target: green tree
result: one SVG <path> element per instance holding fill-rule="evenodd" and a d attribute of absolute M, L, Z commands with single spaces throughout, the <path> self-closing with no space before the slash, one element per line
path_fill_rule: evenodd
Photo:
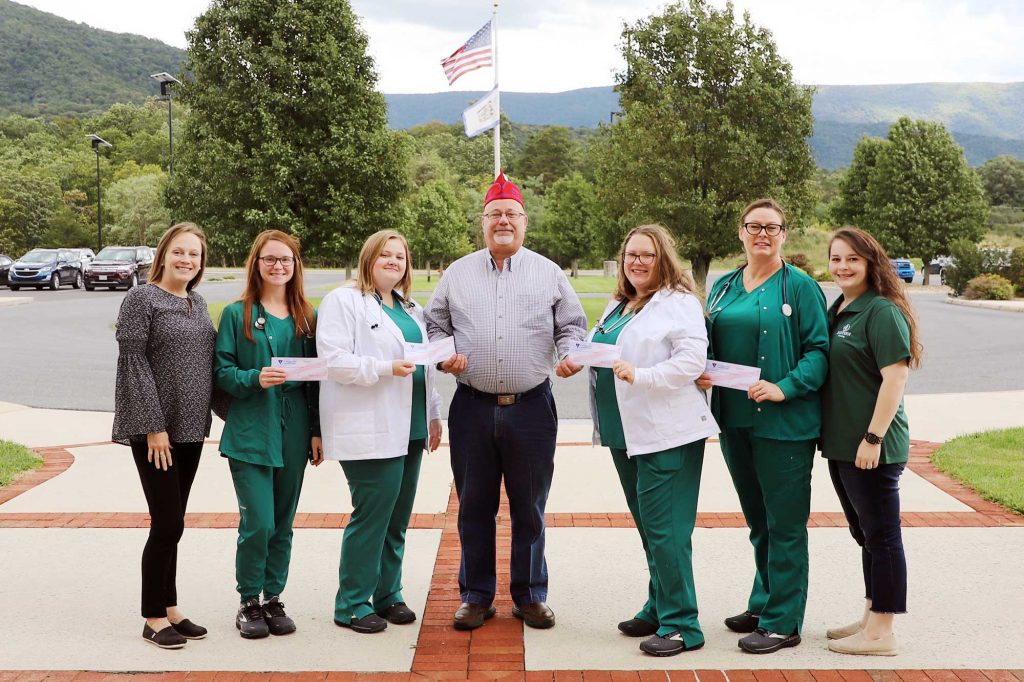
<path fill-rule="evenodd" d="M 579 261 L 593 254 L 595 236 L 599 230 L 599 222 L 602 217 L 598 204 L 595 188 L 578 171 L 568 176 L 560 179 L 553 183 L 545 196 L 545 216 L 537 235 L 538 249 L 556 261 L 569 263 L 572 277 L 578 277 Z"/>
<path fill-rule="evenodd" d="M 807 141 L 812 132 L 811 91 L 793 83 L 791 66 L 778 53 L 770 32 L 754 25 L 747 14 L 738 22 L 731 2 L 720 11 L 705 0 L 689 0 L 670 3 L 663 12 L 624 28 L 623 48 L 627 69 L 616 77 L 623 114 L 615 124 L 605 127 L 596 172 L 600 194 L 615 218 L 634 224 L 651 221 L 662 223 L 678 237 L 682 254 L 691 260 L 695 277 L 702 286 L 712 259 L 736 253 L 740 245 L 736 235 L 739 210 L 751 199 L 772 195 L 786 205 L 796 222 L 811 202 L 806 182 L 815 168 Z"/>
<path fill-rule="evenodd" d="M 270 0 L 215 0 L 190 31 L 186 67 L 191 77 L 182 89 L 182 99 L 191 109 L 182 137 L 182 153 L 175 158 L 175 175 L 168 194 L 174 217 L 196 220 L 208 231 L 215 259 L 238 261 L 243 257 L 256 233 L 267 228 L 283 229 L 301 238 L 312 261 L 352 263 L 367 235 L 392 222 L 392 210 L 405 188 L 406 145 L 387 129 L 387 111 L 383 96 L 375 89 L 377 78 L 372 59 L 366 54 L 367 40 L 347 0 L 305 0 L 299 3 Z"/>
<path fill-rule="evenodd" d="M 61 190 L 56 178 L 40 171 L 0 167 L 0 251 L 17 257 L 32 248 L 51 245 L 46 243 L 46 234 L 55 215 L 61 207 Z"/>
<path fill-rule="evenodd" d="M 104 206 L 111 216 L 112 221 L 110 237 L 106 240 L 111 243 L 140 244 L 148 244 L 155 245 L 160 235 L 170 224 L 170 213 L 163 204 L 163 199 L 167 178 L 163 171 L 141 175 L 129 176 L 115 182 L 104 193 Z"/>
<path fill-rule="evenodd" d="M 977 170 L 992 205 L 1006 205 L 1020 207 L 1024 207 L 1024 161 L 1008 155 L 1001 155 L 986 162 Z"/>
<path fill-rule="evenodd" d="M 425 262 L 429 281 L 431 277 L 431 264 L 437 262 L 443 265 L 469 252 L 471 248 L 467 232 L 467 220 L 456 194 L 447 183 L 440 181 L 430 181 L 417 192 L 411 203 L 410 212 L 412 225 L 408 233 L 411 249 L 415 258 Z"/>
<path fill-rule="evenodd" d="M 540 179 L 540 188 L 546 192 L 556 181 L 569 175 L 579 164 L 579 146 L 572 138 L 568 129 L 560 126 L 549 126 L 536 131 L 527 138 L 522 151 L 515 166 L 516 174 L 521 177 L 531 177 Z"/>
<path fill-rule="evenodd" d="M 849 167 L 843 172 L 839 185 L 839 194 L 831 209 L 832 219 L 836 225 L 860 225 L 869 203 L 867 194 L 870 177 L 876 166 L 880 152 L 889 143 L 886 139 L 864 136 L 859 141 L 854 150 L 853 158 Z"/>

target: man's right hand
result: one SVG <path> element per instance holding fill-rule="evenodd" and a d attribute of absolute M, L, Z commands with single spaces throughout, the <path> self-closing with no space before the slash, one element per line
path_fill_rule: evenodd
<path fill-rule="evenodd" d="M 700 375 L 695 381 L 695 385 L 702 390 L 706 391 L 711 389 L 713 385 L 711 376 L 706 372 Z"/>
<path fill-rule="evenodd" d="M 440 369 L 445 372 L 454 375 L 458 375 L 465 371 L 468 367 L 468 358 L 464 355 L 456 353 L 452 355 L 449 359 L 440 364 Z"/>
<path fill-rule="evenodd" d="M 394 360 L 392 364 L 392 374 L 397 377 L 405 377 L 415 372 L 416 365 L 410 362 L 403 360 Z"/>

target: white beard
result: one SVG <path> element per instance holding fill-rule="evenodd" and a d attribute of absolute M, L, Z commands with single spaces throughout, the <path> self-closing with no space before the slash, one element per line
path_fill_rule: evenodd
<path fill-rule="evenodd" d="M 508 245 L 514 243 L 514 236 L 508 235 L 495 235 L 493 238 L 495 243 L 499 245 Z"/>

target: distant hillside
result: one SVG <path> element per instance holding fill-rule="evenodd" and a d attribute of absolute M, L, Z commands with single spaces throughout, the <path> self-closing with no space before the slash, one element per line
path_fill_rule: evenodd
<path fill-rule="evenodd" d="M 118 102 L 141 102 L 160 91 L 157 85 L 148 78 L 150 74 L 163 71 L 178 72 L 186 53 L 158 41 L 134 35 L 106 32 L 7 0 L 0 0 L 0 114 L 17 113 L 30 116 L 98 113 Z"/>

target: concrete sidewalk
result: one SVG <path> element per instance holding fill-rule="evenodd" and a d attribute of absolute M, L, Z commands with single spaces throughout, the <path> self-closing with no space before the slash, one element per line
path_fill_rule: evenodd
<path fill-rule="evenodd" d="M 630 522 L 607 451 L 589 446 L 590 422 L 566 421 L 560 424 L 555 478 L 549 502 L 548 557 L 557 627 L 547 631 L 525 630 L 508 614 L 507 572 L 499 576 L 499 616 L 475 633 L 457 633 L 449 627 L 458 557 L 451 478 L 446 447 L 425 459 L 406 556 L 405 597 L 421 619 L 371 637 L 334 627 L 332 615 L 341 529 L 352 506 L 340 467 L 332 462 L 308 471 L 299 510 L 290 582 L 283 597 L 300 630 L 293 636 L 252 642 L 240 640 L 232 622 L 237 601 L 233 578 L 236 503 L 225 461 L 216 454 L 217 428 L 207 447 L 194 490 L 179 559 L 179 592 L 189 617 L 211 629 L 210 637 L 173 652 L 157 650 L 140 640 L 138 561 L 145 538 L 145 504 L 127 448 L 109 443 L 111 414 L 32 409 L 0 402 L 0 437 L 39 448 L 61 446 L 75 461 L 67 470 L 0 505 L 0 584 L 5 612 L 18 615 L 18 628 L 5 628 L 0 651 L 0 670 L 213 671 L 393 671 L 429 677 L 524 677 L 528 671 L 736 670 L 770 668 L 791 670 L 965 668 L 1024 669 L 1024 650 L 1007 644 L 1019 639 L 1024 601 L 1019 576 L 1024 559 L 1024 518 L 986 514 L 981 500 L 936 483 L 934 470 L 915 465 L 903 476 L 902 497 L 910 575 L 910 614 L 897 619 L 903 652 L 894 658 L 848 657 L 827 652 L 823 630 L 858 616 L 862 592 L 859 551 L 846 530 L 823 462 L 816 462 L 813 478 L 810 591 L 802 645 L 765 658 L 742 653 L 721 619 L 743 610 L 754 565 L 735 494 L 715 442 L 707 446 L 694 548 L 695 580 L 707 644 L 702 650 L 664 660 L 641 655 L 636 641 L 619 635 L 614 624 L 632 615 L 644 599 L 647 577 L 638 535 Z M 914 440 L 940 442 L 962 433 L 1024 424 L 1024 391 L 909 396 L 907 407 Z M 500 537 L 507 538 L 507 511 L 499 514 Z M 499 567 L 507 565 L 507 548 L 499 550 Z"/>

